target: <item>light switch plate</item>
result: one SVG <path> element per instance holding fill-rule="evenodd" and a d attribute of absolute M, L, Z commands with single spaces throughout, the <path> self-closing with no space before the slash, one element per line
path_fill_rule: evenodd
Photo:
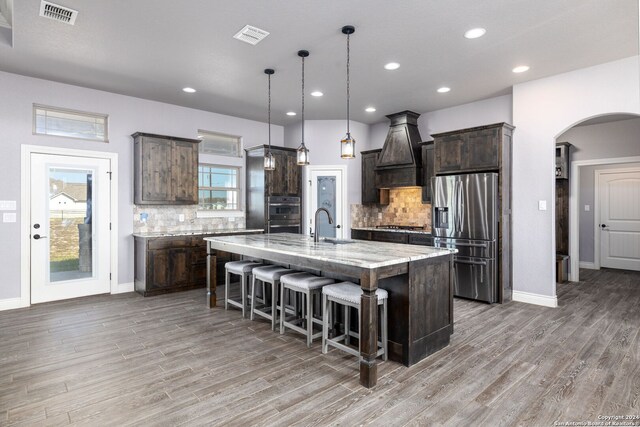
<path fill-rule="evenodd" d="M 590 212 L 590 205 L 584 205 L 584 211 L 588 212 L 589 210 Z"/>
<path fill-rule="evenodd" d="M 180 222 L 184 222 L 185 220 L 185 215 L 183 214 L 179 214 L 178 217 L 178 221 Z"/>
<path fill-rule="evenodd" d="M 6 223 L 15 223 L 17 219 L 16 217 L 16 213 L 14 212 L 10 212 L 12 213 L 3 213 L 3 222 Z"/>
<path fill-rule="evenodd" d="M 540 200 L 538 203 L 538 208 L 540 211 L 544 211 L 547 210 L 547 201 L 545 200 Z"/>

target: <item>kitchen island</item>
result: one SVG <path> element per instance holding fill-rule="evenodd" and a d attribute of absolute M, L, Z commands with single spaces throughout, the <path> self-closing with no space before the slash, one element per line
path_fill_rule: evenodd
<path fill-rule="evenodd" d="M 378 314 L 375 292 L 378 287 L 389 291 L 388 312 L 389 358 L 409 366 L 448 345 L 453 326 L 453 251 L 449 249 L 356 240 L 322 241 L 315 243 L 311 237 L 297 234 L 283 233 L 277 234 L 209 237 L 205 238 L 209 254 L 213 250 L 220 250 L 299 268 L 339 280 L 348 280 L 360 284 L 362 291 L 360 316 L 362 328 L 361 335 L 360 383 L 369 388 L 377 383 L 377 367 L 376 363 Z M 215 296 L 215 283 L 209 285 L 209 293 Z"/>

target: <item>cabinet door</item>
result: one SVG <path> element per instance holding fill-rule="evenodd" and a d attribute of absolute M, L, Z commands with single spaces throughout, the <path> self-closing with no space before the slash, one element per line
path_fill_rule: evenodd
<path fill-rule="evenodd" d="M 367 230 L 358 230 L 352 229 L 351 232 L 351 239 L 367 240 L 371 240 L 371 232 Z"/>
<path fill-rule="evenodd" d="M 172 286 L 176 287 L 189 285 L 191 282 L 191 262 L 190 249 L 186 248 L 173 248 L 168 250 L 169 264 L 169 278 Z"/>
<path fill-rule="evenodd" d="M 286 154 L 279 150 L 272 149 L 272 153 L 275 159 L 275 170 L 271 171 L 265 171 L 267 184 L 266 189 L 268 194 L 272 196 L 283 196 L 287 195 L 286 190 L 287 170 L 289 167 Z"/>
<path fill-rule="evenodd" d="M 372 204 L 379 203 L 379 192 L 375 185 L 375 168 L 378 156 L 378 152 L 362 154 L 362 181 L 361 198 L 362 204 Z"/>
<path fill-rule="evenodd" d="M 435 174 L 440 174 L 453 172 L 457 172 L 463 169 L 463 161 L 465 154 L 466 134 L 457 134 L 434 139 Z"/>
<path fill-rule="evenodd" d="M 431 203 L 432 197 L 431 179 L 434 175 L 434 143 L 430 143 L 422 146 L 422 160 L 423 176 L 422 199 L 422 203 Z"/>
<path fill-rule="evenodd" d="M 466 141 L 466 152 L 464 169 L 472 171 L 490 169 L 497 169 L 499 165 L 499 155 L 500 129 L 495 128 L 491 129 L 486 129 L 468 133 Z"/>
<path fill-rule="evenodd" d="M 147 276 L 147 290 L 163 288 L 169 288 L 171 285 L 169 274 L 169 249 L 161 249 L 157 250 L 149 250 L 148 253 Z"/>
<path fill-rule="evenodd" d="M 171 141 L 164 139 L 148 137 L 144 137 L 140 139 L 141 149 L 141 175 L 142 193 L 141 198 L 143 202 L 160 202 L 172 199 L 172 179 L 171 175 L 172 167 L 172 146 Z"/>
<path fill-rule="evenodd" d="M 396 232 L 375 231 L 371 231 L 371 239 L 374 241 L 396 243 L 401 243 L 405 244 L 408 243 L 408 233 Z"/>
<path fill-rule="evenodd" d="M 171 185 L 173 194 L 173 199 L 181 204 L 197 204 L 198 200 L 197 195 L 197 185 L 198 145 L 190 142 L 174 141 L 173 144 L 174 148 L 173 153 Z"/>
<path fill-rule="evenodd" d="M 291 196 L 301 196 L 301 167 L 297 165 L 297 158 L 296 153 L 288 152 L 285 157 L 286 159 L 287 171 L 287 181 L 286 179 L 287 194 Z"/>

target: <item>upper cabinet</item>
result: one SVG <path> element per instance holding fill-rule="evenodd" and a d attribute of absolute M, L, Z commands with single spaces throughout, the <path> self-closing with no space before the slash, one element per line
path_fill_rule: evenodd
<path fill-rule="evenodd" d="M 389 204 L 388 197 L 389 189 L 377 189 L 375 181 L 375 167 L 377 166 L 380 153 L 381 153 L 382 149 L 378 149 L 361 152 L 362 175 L 361 182 L 361 204 Z"/>
<path fill-rule="evenodd" d="M 297 154 L 295 149 L 290 149 L 282 147 L 277 147 L 271 146 L 271 152 L 275 159 L 275 170 L 271 171 L 263 171 L 265 175 L 265 195 L 270 196 L 301 196 L 301 169 L 297 164 Z M 258 163 L 259 167 L 263 167 L 263 153 Z M 262 148 L 257 149 L 262 151 Z"/>
<path fill-rule="evenodd" d="M 432 197 L 431 179 L 435 173 L 434 169 L 435 165 L 434 146 L 434 142 L 427 142 L 422 144 L 421 148 L 422 158 L 422 171 L 423 175 L 422 198 L 422 203 L 431 203 Z"/>
<path fill-rule="evenodd" d="M 501 165 L 504 160 L 503 155 L 505 142 L 510 145 L 513 127 L 505 123 L 499 123 L 492 125 L 484 126 L 437 134 L 432 135 L 434 139 L 434 169 L 436 175 L 464 172 L 479 172 L 500 169 Z"/>
<path fill-rule="evenodd" d="M 138 205 L 158 205 L 162 204 L 183 205 L 198 204 L 198 140 L 150 134 L 138 132 L 132 135 L 134 139 L 134 203 Z"/>

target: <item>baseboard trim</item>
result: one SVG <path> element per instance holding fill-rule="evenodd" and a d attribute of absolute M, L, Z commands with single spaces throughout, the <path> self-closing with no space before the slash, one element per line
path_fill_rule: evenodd
<path fill-rule="evenodd" d="M 18 297 L 16 298 L 12 298 L 0 300 L 0 311 L 9 310 L 20 308 L 28 307 L 30 305 L 28 304 L 23 304 L 22 298 Z"/>
<path fill-rule="evenodd" d="M 130 282 L 128 283 L 119 283 L 114 286 L 111 291 L 111 294 L 117 294 L 130 292 L 134 292 L 134 282 Z"/>
<path fill-rule="evenodd" d="M 558 306 L 557 300 L 557 296 L 549 296 L 514 290 L 512 296 L 512 300 L 515 301 L 548 307 L 555 308 Z"/>
<path fill-rule="evenodd" d="M 598 266 L 597 268 L 594 262 L 590 262 L 580 261 L 579 263 L 579 267 L 582 268 L 595 270 L 599 270 Z"/>

